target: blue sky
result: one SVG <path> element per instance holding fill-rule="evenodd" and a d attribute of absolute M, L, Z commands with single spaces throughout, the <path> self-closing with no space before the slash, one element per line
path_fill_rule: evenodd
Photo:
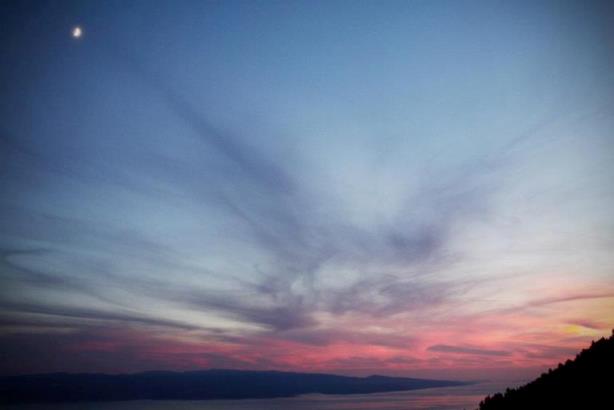
<path fill-rule="evenodd" d="M 0 342 L 8 353 L 5 373 L 66 370 L 132 371 L 155 368 L 229 367 L 313 369 L 350 373 L 373 372 L 465 376 L 491 369 L 496 376 L 513 369 L 534 369 L 563 357 L 614 326 L 613 225 L 613 95 L 612 9 L 600 2 L 190 2 L 85 2 L 17 2 L 2 6 L 0 80 L 4 103 L 0 107 Z M 57 354 L 76 357 L 60 364 L 49 357 Z M 77 40 L 69 33 L 78 24 L 85 34 Z M 26 342 L 27 354 L 17 352 Z"/>

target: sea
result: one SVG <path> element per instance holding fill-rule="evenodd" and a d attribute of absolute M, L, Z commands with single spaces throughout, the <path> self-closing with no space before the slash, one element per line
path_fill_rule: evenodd
<path fill-rule="evenodd" d="M 146 400 L 111 402 L 86 402 L 62 404 L 45 404 L 11 405 L 1 408 L 9 410 L 144 410 L 329 410 L 470 410 L 478 409 L 479 403 L 486 395 L 504 391 L 507 386 L 513 386 L 518 383 L 482 382 L 464 386 L 422 389 L 418 390 L 382 393 L 349 395 L 333 395 L 311 394 L 290 398 L 265 399 L 223 400 L 193 401 L 154 401 Z"/>

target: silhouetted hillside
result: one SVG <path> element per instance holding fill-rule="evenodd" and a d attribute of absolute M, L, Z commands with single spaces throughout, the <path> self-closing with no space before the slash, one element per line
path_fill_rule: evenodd
<path fill-rule="evenodd" d="M 590 348 L 581 351 L 573 361 L 569 360 L 555 369 L 551 369 L 532 382 L 516 389 L 507 389 L 505 394 L 498 393 L 493 396 L 488 396 L 480 404 L 480 410 L 537 409 L 585 409 L 614 408 L 614 330 L 612 336 L 607 339 L 603 338 L 591 344 Z"/>
<path fill-rule="evenodd" d="M 337 394 L 358 394 L 463 385 L 463 382 L 419 379 L 396 377 L 372 376 L 361 378 L 322 374 L 223 370 L 207 370 L 190 372 L 150 372 L 120 375 L 92 374 L 68 374 L 64 373 L 5 377 L 0 378 L 0 401 L 5 403 L 28 402 L 105 401 L 128 400 L 181 400 L 266 398 L 287 397 L 310 393 Z"/>

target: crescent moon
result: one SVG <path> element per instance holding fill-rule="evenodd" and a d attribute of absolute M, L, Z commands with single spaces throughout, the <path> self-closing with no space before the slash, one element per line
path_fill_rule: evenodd
<path fill-rule="evenodd" d="M 79 38 L 83 35 L 83 31 L 81 27 L 79 26 L 77 26 L 73 28 L 72 33 L 73 38 Z"/>

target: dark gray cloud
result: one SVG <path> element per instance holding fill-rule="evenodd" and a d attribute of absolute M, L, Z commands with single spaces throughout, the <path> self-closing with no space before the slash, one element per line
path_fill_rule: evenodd
<path fill-rule="evenodd" d="M 439 344 L 435 345 L 429 346 L 428 350 L 430 351 L 446 353 L 454 353 L 471 355 L 486 356 L 507 356 L 511 355 L 511 352 L 499 350 L 484 349 L 480 348 L 464 346 L 446 345 Z"/>

